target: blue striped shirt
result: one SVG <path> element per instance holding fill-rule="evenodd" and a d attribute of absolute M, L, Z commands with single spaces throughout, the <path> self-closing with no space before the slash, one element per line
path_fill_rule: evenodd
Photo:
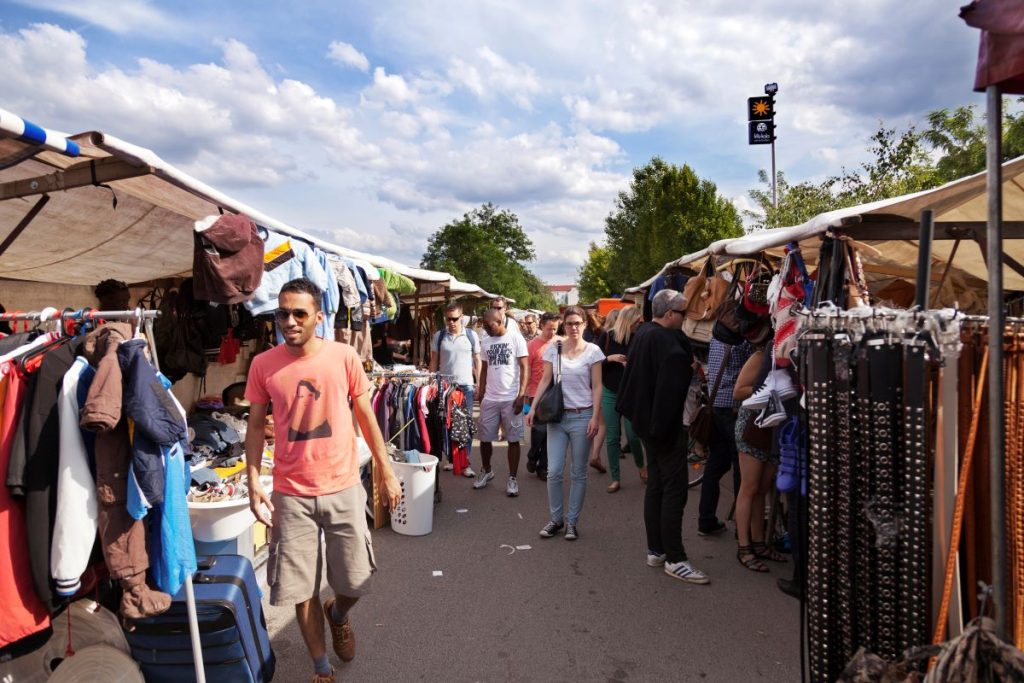
<path fill-rule="evenodd" d="M 738 408 L 741 402 L 733 399 L 733 391 L 740 371 L 755 349 L 747 340 L 736 346 L 731 347 L 721 342 L 716 338 L 712 338 L 710 344 L 707 379 L 709 396 L 714 389 L 717 378 L 722 369 L 726 351 L 732 349 L 727 363 L 724 368 L 722 379 L 713 403 L 713 407 L 730 408 Z"/>

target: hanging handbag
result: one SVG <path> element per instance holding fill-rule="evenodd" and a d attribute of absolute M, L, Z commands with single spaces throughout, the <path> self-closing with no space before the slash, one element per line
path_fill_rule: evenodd
<path fill-rule="evenodd" d="M 564 405 L 561 381 L 561 365 L 562 341 L 557 341 L 556 346 L 557 352 L 555 376 L 552 383 L 536 402 L 532 408 L 534 415 L 534 422 L 541 424 L 551 424 L 561 422 L 564 412 Z"/>
<path fill-rule="evenodd" d="M 725 367 L 728 363 L 732 350 L 731 346 L 726 349 L 721 366 L 709 399 L 701 406 L 690 425 L 689 430 L 689 437 L 705 446 L 709 446 L 713 431 L 713 407 L 724 373 Z"/>
<path fill-rule="evenodd" d="M 746 422 L 740 439 L 746 444 L 753 448 L 767 452 L 771 450 L 773 428 L 764 428 L 757 426 L 754 419 L 755 415 L 752 410 L 747 412 L 751 412 Z"/>
<path fill-rule="evenodd" d="M 740 291 L 739 286 L 743 268 L 739 265 L 733 274 L 733 278 L 726 295 L 714 313 L 715 323 L 713 330 L 713 336 L 721 342 L 730 346 L 738 345 L 744 341 L 744 337 L 741 332 L 738 311 L 742 306 L 739 296 Z"/>
<path fill-rule="evenodd" d="M 706 314 L 708 313 L 705 301 L 709 295 L 707 291 L 708 267 L 713 272 L 713 263 L 710 257 L 698 274 L 687 281 L 684 287 L 683 292 L 686 303 L 686 315 L 681 328 L 686 337 L 693 342 L 708 344 L 712 337 L 714 322 Z"/>

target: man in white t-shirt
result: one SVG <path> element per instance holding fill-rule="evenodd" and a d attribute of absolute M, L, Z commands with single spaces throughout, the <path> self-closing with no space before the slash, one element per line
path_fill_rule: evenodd
<path fill-rule="evenodd" d="M 492 307 L 485 312 L 483 319 L 484 327 L 488 334 L 481 342 L 482 367 L 477 395 L 481 397 L 479 431 L 482 470 L 473 485 L 477 490 L 484 487 L 495 477 L 491 467 L 492 442 L 498 440 L 500 425 L 508 443 L 509 478 L 505 492 L 510 496 L 518 496 L 517 474 L 520 456 L 520 445 L 524 432 L 522 413 L 529 376 L 528 353 L 527 345 L 521 334 L 506 327 L 503 311 Z"/>

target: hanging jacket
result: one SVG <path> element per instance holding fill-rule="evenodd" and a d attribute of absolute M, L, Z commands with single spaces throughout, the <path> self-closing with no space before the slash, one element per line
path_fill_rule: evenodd
<path fill-rule="evenodd" d="M 184 419 L 179 413 L 170 394 L 164 387 L 156 371 L 145 356 L 146 340 L 133 339 L 118 345 L 117 354 L 124 380 L 123 401 L 123 415 L 131 420 L 132 463 L 130 473 L 137 485 L 129 488 L 129 511 L 135 519 L 142 519 L 146 509 L 163 502 L 165 486 L 164 475 L 163 449 L 187 439 L 187 430 Z M 141 494 L 141 506 L 131 504 L 135 493 Z"/>
<path fill-rule="evenodd" d="M 50 555 L 51 574 L 56 584 L 56 593 L 63 598 L 73 595 L 81 588 L 81 577 L 87 568 L 97 534 L 98 510 L 95 481 L 91 470 L 85 442 L 79 423 L 79 401 L 80 387 L 91 383 L 92 373 L 87 361 L 79 356 L 64 376 L 58 404 L 59 419 L 60 465 L 57 483 L 57 505 Z"/>
<path fill-rule="evenodd" d="M 238 303 L 250 299 L 261 282 L 263 274 L 263 241 L 254 222 L 244 214 L 227 214 L 218 216 L 209 216 L 196 222 L 194 228 L 194 251 L 193 268 L 195 298 L 223 304 Z"/>
<path fill-rule="evenodd" d="M 324 291 L 329 285 L 327 273 L 311 247 L 299 239 L 270 231 L 266 231 L 264 242 L 263 276 L 259 286 L 251 299 L 244 303 L 254 316 L 271 312 L 277 307 L 277 299 L 282 286 L 293 279 L 307 278 Z"/>
<path fill-rule="evenodd" d="M 131 457 L 127 421 L 122 419 L 122 373 L 117 354 L 118 343 L 131 337 L 131 326 L 126 323 L 107 323 L 88 335 L 85 344 L 85 355 L 97 372 L 81 410 L 80 424 L 88 430 L 98 432 L 95 444 L 97 497 L 99 504 L 99 527 L 105 562 L 113 578 L 134 580 L 149 567 L 144 527 L 140 522 L 131 518 L 126 508 L 128 475 L 131 464 Z"/>
<path fill-rule="evenodd" d="M 315 246 L 313 250 L 326 278 L 326 286 L 322 288 L 322 294 L 321 309 L 324 314 L 324 321 L 317 326 L 316 334 L 322 338 L 333 339 L 335 317 L 341 306 L 340 295 L 337 278 L 329 263 L 327 253 Z"/>
<path fill-rule="evenodd" d="M 162 503 L 155 506 L 149 517 L 149 529 L 151 568 L 154 581 L 159 590 L 172 595 L 176 594 L 183 584 L 186 577 L 197 570 L 195 549 L 187 503 L 187 494 L 191 478 L 185 456 L 186 452 L 184 440 L 168 445 L 160 445 L 165 468 L 164 475 L 165 488 Z M 161 386 L 162 393 L 172 405 L 180 426 L 185 424 L 185 411 L 170 391 L 171 382 L 160 373 L 155 373 Z M 160 398 L 161 406 L 166 402 Z M 140 431 L 137 424 L 136 435 Z"/>
<path fill-rule="evenodd" d="M 81 340 L 67 341 L 45 353 L 35 375 L 31 400 L 25 403 L 24 440 L 26 457 L 23 482 L 25 495 L 25 517 L 28 530 L 28 553 L 31 563 L 35 590 L 41 599 L 53 613 L 59 605 L 51 581 L 50 564 L 51 538 L 56 510 L 60 447 L 60 429 L 58 407 L 58 398 L 61 392 L 64 376 L 73 363 L 77 353 L 81 348 Z"/>

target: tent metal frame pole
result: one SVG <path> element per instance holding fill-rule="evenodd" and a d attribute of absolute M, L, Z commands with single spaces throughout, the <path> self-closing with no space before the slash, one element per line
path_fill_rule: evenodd
<path fill-rule="evenodd" d="M 1005 445 L 1004 422 L 1005 388 L 1003 382 L 1003 358 L 1004 315 L 1003 296 L 1001 149 L 1002 103 L 998 85 L 991 85 L 986 88 L 987 106 L 987 246 L 989 330 L 988 399 L 989 408 L 990 506 L 990 521 L 992 532 L 992 603 L 997 635 L 1004 638 L 1007 632 L 1006 603 L 1005 491 Z"/>

